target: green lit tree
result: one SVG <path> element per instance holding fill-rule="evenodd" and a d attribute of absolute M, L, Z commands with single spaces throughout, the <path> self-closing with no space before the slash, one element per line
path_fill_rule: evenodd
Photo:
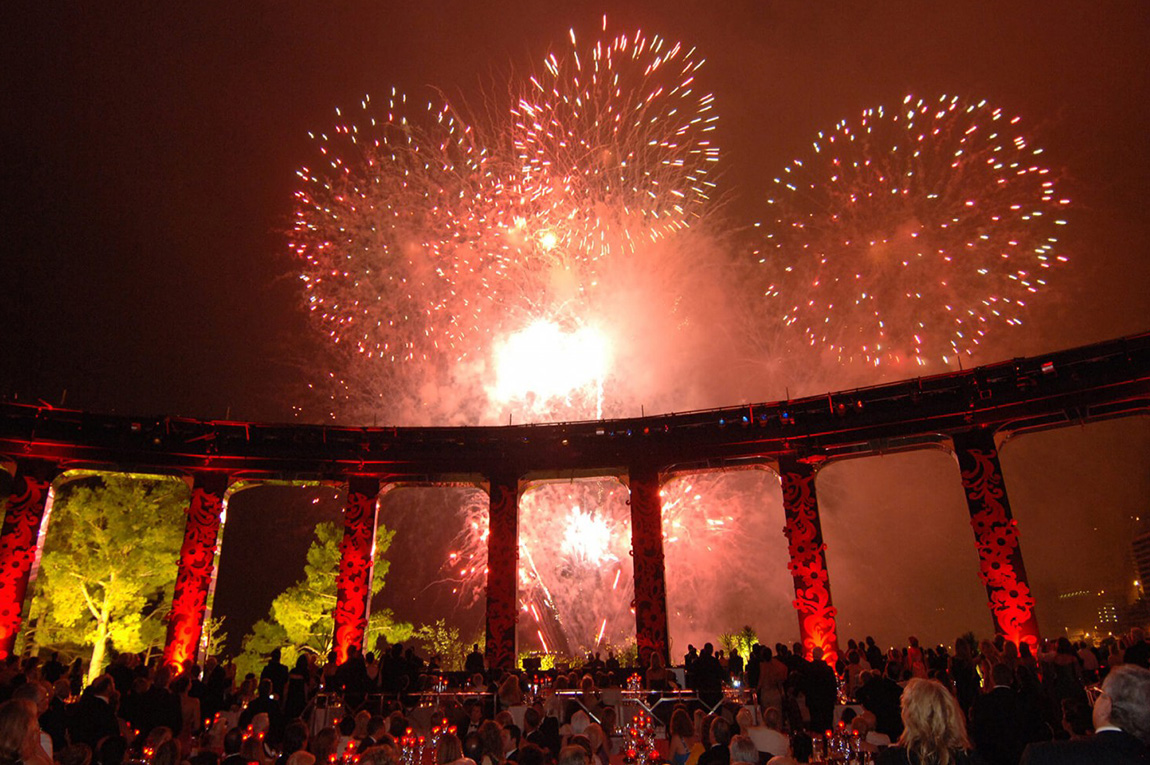
<path fill-rule="evenodd" d="M 257 622 L 243 641 L 243 654 L 236 660 L 239 672 L 259 672 L 268 653 L 276 647 L 282 648 L 282 660 L 290 665 L 302 651 L 323 655 L 332 649 L 334 628 L 332 615 L 336 602 L 336 587 L 343 530 L 334 523 L 324 522 L 316 526 L 314 539 L 307 552 L 304 576 L 274 599 L 267 618 Z M 364 644 L 371 647 L 381 638 L 391 643 L 405 641 L 412 636 L 412 625 L 394 620 L 389 609 L 372 609 Z M 376 555 L 372 585 L 373 596 L 383 588 L 390 563 L 384 557 L 395 534 L 380 524 L 376 533 Z"/>
<path fill-rule="evenodd" d="M 758 641 L 758 637 L 756 632 L 751 626 L 744 626 L 740 631 L 721 634 L 719 640 L 728 654 L 733 651 L 737 650 L 745 661 L 749 657 L 751 650 Z"/>
<path fill-rule="evenodd" d="M 107 648 L 136 652 L 163 646 L 166 630 L 163 618 L 169 609 L 176 577 L 190 490 L 183 480 L 107 474 L 82 479 L 64 485 L 56 498 L 49 523 L 30 615 L 37 620 L 33 640 L 39 646 L 90 646 L 89 682 L 103 670 Z"/>
<path fill-rule="evenodd" d="M 468 648 L 460 637 L 460 630 L 456 627 L 447 626 L 445 619 L 439 619 L 433 623 L 425 624 L 414 630 L 412 637 L 421 644 L 425 652 L 430 656 L 434 655 L 440 657 L 440 668 L 449 671 L 459 671 L 463 669 L 464 663 Z"/>

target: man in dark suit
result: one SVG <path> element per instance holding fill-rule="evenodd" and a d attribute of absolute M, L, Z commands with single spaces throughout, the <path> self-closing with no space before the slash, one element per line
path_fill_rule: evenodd
<path fill-rule="evenodd" d="M 1087 740 L 1037 743 L 1028 746 L 1022 757 L 1022 765 L 1121 765 L 1150 762 L 1150 750 L 1146 747 L 1150 737 L 1150 670 L 1130 664 L 1116 666 L 1107 676 L 1093 708 L 1094 736 Z"/>
<path fill-rule="evenodd" d="M 976 749 L 988 765 L 1018 765 L 1025 744 L 1017 691 L 1012 688 L 1013 672 L 1005 664 L 995 664 L 992 669 L 993 688 L 989 693 L 977 695 L 971 704 L 969 731 L 970 737 Z"/>
<path fill-rule="evenodd" d="M 69 728 L 72 744 L 83 743 L 96 750 L 100 741 L 109 736 L 117 736 L 120 732 L 120 726 L 110 700 L 115 686 L 112 677 L 105 674 L 96 678 L 69 711 L 71 722 Z"/>

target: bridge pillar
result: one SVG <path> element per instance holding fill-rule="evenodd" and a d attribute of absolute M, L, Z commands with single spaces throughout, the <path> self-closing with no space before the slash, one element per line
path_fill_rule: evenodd
<path fill-rule="evenodd" d="M 489 476 L 489 525 L 487 557 L 486 621 L 485 658 L 488 668 L 513 669 L 517 661 L 516 628 L 518 612 L 518 516 L 519 476 L 512 471 Z"/>
<path fill-rule="evenodd" d="M 340 565 L 337 580 L 337 600 L 333 615 L 333 641 L 338 663 L 346 662 L 350 648 L 363 649 L 370 610 L 379 496 L 382 483 L 377 476 L 349 476 L 344 517 L 344 533 L 340 549 Z"/>
<path fill-rule="evenodd" d="M 833 665 L 839 653 L 837 640 L 836 611 L 832 603 L 815 486 L 817 464 L 789 455 L 782 455 L 778 463 L 782 485 L 785 520 L 784 532 L 788 540 L 790 560 L 788 565 L 793 577 L 796 597 L 793 603 L 799 618 L 800 639 L 808 658 L 815 647 L 821 648 L 826 661 Z"/>
<path fill-rule="evenodd" d="M 196 658 L 203 631 L 208 596 L 213 577 L 226 492 L 231 479 L 227 473 L 204 472 L 193 475 L 191 500 L 186 511 L 187 516 L 171 610 L 168 617 L 167 637 L 164 652 L 164 664 L 180 670 Z"/>
<path fill-rule="evenodd" d="M 640 666 L 649 666 L 650 656 L 654 651 L 662 657 L 665 666 L 669 666 L 669 647 L 660 487 L 658 471 L 653 466 L 632 466 L 629 471 L 629 480 L 634 589 L 634 607 L 636 622 L 636 636 Z"/>
<path fill-rule="evenodd" d="M 1037 648 L 1039 633 L 1034 609 L 1035 603 L 1029 587 L 1020 548 L 1017 525 L 1012 515 L 992 429 L 980 428 L 952 436 L 980 560 L 980 576 L 986 588 L 996 633 L 1017 644 L 1024 641 Z"/>
<path fill-rule="evenodd" d="M 43 520 L 50 508 L 51 483 L 59 471 L 54 463 L 38 460 L 18 460 L 0 531 L 0 661 L 11 655 L 22 621 L 22 612 L 31 579 L 33 566 L 39 551 L 40 534 Z"/>

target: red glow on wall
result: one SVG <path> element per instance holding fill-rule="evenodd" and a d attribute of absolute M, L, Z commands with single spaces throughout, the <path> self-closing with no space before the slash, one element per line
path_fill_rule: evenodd
<path fill-rule="evenodd" d="M 8 500 L 0 533 L 0 660 L 6 659 L 11 653 L 22 621 L 21 613 L 29 583 L 30 574 L 36 552 L 38 537 L 50 489 L 50 479 L 42 475 L 25 473 L 18 470 L 13 482 L 12 492 Z"/>
<path fill-rule="evenodd" d="M 334 626 L 334 648 L 339 663 L 346 662 L 349 649 L 353 646 L 362 650 L 369 616 L 373 566 L 373 553 L 380 480 L 372 477 L 353 476 L 349 480 L 346 508 L 344 514 L 344 534 L 341 546 L 340 568 L 337 583 L 337 603 L 333 614 Z"/>
<path fill-rule="evenodd" d="M 202 633 L 208 593 L 211 582 L 228 479 L 227 474 L 199 474 L 195 478 L 187 514 L 184 538 L 180 553 L 179 566 L 171 610 L 168 617 L 168 632 L 164 655 L 164 664 L 180 670 L 195 658 Z"/>
<path fill-rule="evenodd" d="M 782 481 L 785 518 L 786 524 L 784 529 L 788 542 L 790 559 L 788 567 L 793 577 L 796 597 L 793 604 L 799 616 L 800 638 L 807 657 L 817 647 L 821 649 L 825 660 L 833 666 L 839 654 L 835 616 L 837 612 L 832 603 L 815 489 L 815 467 L 808 463 L 784 456 L 779 462 Z"/>
<path fill-rule="evenodd" d="M 490 480 L 490 511 L 489 522 L 485 657 L 489 668 L 512 669 L 516 660 L 517 584 L 518 570 L 518 478 L 511 476 L 504 476 Z"/>
<path fill-rule="evenodd" d="M 1020 548 L 1017 524 L 1012 515 L 992 434 L 987 429 L 954 436 L 954 441 L 980 561 L 980 577 L 986 587 L 996 632 L 1016 644 L 1026 642 L 1037 649 L 1039 634 L 1034 610 L 1035 602 L 1028 585 Z"/>
<path fill-rule="evenodd" d="M 656 652 L 662 657 L 665 666 L 669 661 L 669 648 L 661 509 L 658 474 L 655 469 L 632 469 L 629 477 L 635 598 L 636 636 L 640 665 L 648 666 L 651 653 Z"/>

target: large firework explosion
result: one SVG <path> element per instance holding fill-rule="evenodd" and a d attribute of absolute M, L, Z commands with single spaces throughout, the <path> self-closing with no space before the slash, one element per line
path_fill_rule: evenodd
<path fill-rule="evenodd" d="M 1060 221 L 1052 177 L 1001 111 L 951 100 L 907 102 L 897 111 L 868 110 L 858 125 L 842 123 L 815 143 L 815 160 L 794 163 L 781 178 L 763 259 L 773 280 L 767 289 L 749 277 L 717 212 L 707 171 L 715 160 L 713 99 L 696 83 L 700 64 L 692 51 L 640 33 L 610 36 L 548 55 L 542 70 L 524 78 L 506 115 L 476 128 L 451 104 L 413 108 L 396 94 L 380 112 L 365 99 L 358 119 L 319 137 L 322 168 L 302 170 L 293 247 L 302 259 L 309 305 L 341 356 L 328 386 L 340 418 L 431 425 L 586 419 L 724 404 L 749 392 L 719 383 L 755 376 L 752 397 L 794 374 L 779 365 L 791 332 L 807 350 L 804 377 L 833 376 L 813 360 L 926 363 L 970 351 L 995 319 L 1011 324 L 1059 255 L 1051 228 Z M 607 479 L 537 486 L 521 497 L 521 646 L 570 654 L 621 642 L 633 633 L 629 520 L 624 487 Z M 672 632 L 685 640 L 710 638 L 704 631 L 780 622 L 769 604 L 790 604 L 778 490 L 727 474 L 673 481 L 664 490 L 664 528 Z M 474 496 L 459 509 L 462 524 L 443 572 L 462 604 L 475 603 L 485 585 L 487 506 Z M 775 578 L 758 565 L 771 538 L 777 541 Z"/>
<path fill-rule="evenodd" d="M 988 104 L 944 96 L 930 102 L 907 96 L 899 107 L 866 109 L 857 121 L 844 120 L 814 142 L 810 157 L 795 160 L 776 181 L 775 195 L 769 201 L 775 214 L 766 226 L 765 263 L 772 268 L 774 281 L 766 291 L 774 312 L 799 331 L 807 344 L 845 362 L 922 366 L 954 363 L 960 355 L 971 355 L 994 324 L 1017 325 L 1029 299 L 1046 286 L 1047 270 L 1065 259 L 1057 242 L 1067 200 L 1056 195 L 1056 177 L 1018 127 L 1019 120 Z"/>

